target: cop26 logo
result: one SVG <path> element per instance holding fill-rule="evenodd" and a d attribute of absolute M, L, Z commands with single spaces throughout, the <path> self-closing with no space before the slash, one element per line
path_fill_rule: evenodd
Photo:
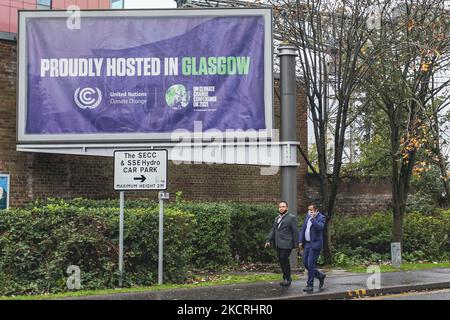
<path fill-rule="evenodd" d="M 85 87 L 87 88 L 77 88 L 74 93 L 74 100 L 77 106 L 82 109 L 93 109 L 97 107 L 98 107 L 102 100 L 102 95 L 101 91 L 97 88 L 94 89 L 89 87 Z"/>
<path fill-rule="evenodd" d="M 183 109 L 187 107 L 189 103 L 190 99 L 190 93 L 183 84 L 175 84 L 170 87 L 167 91 L 165 97 L 167 104 L 174 109 Z"/>

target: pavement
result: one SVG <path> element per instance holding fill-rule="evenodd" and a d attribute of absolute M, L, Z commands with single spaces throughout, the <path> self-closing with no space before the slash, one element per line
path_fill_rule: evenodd
<path fill-rule="evenodd" d="M 434 291 L 418 292 L 411 292 L 399 294 L 386 295 L 374 297 L 361 298 L 361 300 L 450 300 L 450 289 L 445 289 L 443 290 Z"/>
<path fill-rule="evenodd" d="M 334 271 L 327 273 L 324 290 L 318 291 L 318 280 L 315 281 L 314 293 L 306 293 L 302 292 L 306 282 L 306 274 L 302 274 L 299 280 L 293 281 L 290 287 L 281 287 L 278 281 L 204 287 L 176 289 L 169 289 L 158 291 L 153 291 L 129 293 L 120 293 L 105 295 L 74 297 L 66 299 L 97 300 L 318 300 L 341 299 L 399 293 L 414 291 L 446 289 L 450 288 L 450 268 L 438 268 L 429 270 L 389 272 L 379 274 L 379 286 L 373 288 L 376 283 L 374 274 L 362 274 Z M 372 286 L 368 288 L 368 282 Z"/>

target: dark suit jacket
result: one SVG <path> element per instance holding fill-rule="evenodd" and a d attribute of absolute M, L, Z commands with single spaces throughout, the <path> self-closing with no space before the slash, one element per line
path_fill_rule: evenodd
<path fill-rule="evenodd" d="M 298 236 L 297 217 L 287 212 L 284 214 L 282 219 L 279 225 L 277 224 L 278 216 L 275 219 L 271 230 L 267 239 L 268 242 L 274 243 L 276 248 L 285 249 L 292 249 L 298 247 Z"/>
<path fill-rule="evenodd" d="M 319 212 L 315 219 L 311 219 L 312 225 L 310 231 L 310 243 L 312 248 L 316 250 L 321 250 L 323 247 L 323 231 L 325 226 L 326 220 L 325 216 Z M 309 221 L 309 215 L 307 214 L 301 229 L 299 236 L 300 242 L 304 245 L 306 244 L 305 235 L 308 219 Z"/>

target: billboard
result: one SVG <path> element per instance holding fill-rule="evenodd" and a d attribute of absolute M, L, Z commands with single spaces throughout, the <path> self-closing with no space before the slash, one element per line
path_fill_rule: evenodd
<path fill-rule="evenodd" d="M 10 178 L 8 174 L 0 174 L 0 210 L 7 209 L 9 208 L 9 197 L 10 191 L 9 189 L 10 185 L 9 180 Z"/>
<path fill-rule="evenodd" d="M 272 39 L 271 12 L 269 8 L 255 9 L 198 9 L 81 11 L 79 28 L 68 27 L 69 14 L 64 11 L 20 11 L 19 16 L 18 128 L 18 143 L 144 141 L 170 141 L 172 132 L 179 130 L 194 132 L 194 123 L 200 123 L 206 138 L 209 131 L 231 132 L 226 138 L 238 137 L 243 131 L 256 130 L 271 136 L 273 117 Z"/>

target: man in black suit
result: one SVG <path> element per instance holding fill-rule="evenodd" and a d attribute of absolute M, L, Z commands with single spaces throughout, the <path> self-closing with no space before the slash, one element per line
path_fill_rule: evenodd
<path fill-rule="evenodd" d="M 286 201 L 281 201 L 279 204 L 279 216 L 276 217 L 271 230 L 268 236 L 265 248 L 269 247 L 274 242 L 279 261 L 283 274 L 283 280 L 279 285 L 288 286 L 291 284 L 291 271 L 289 259 L 292 249 L 297 248 L 299 244 L 297 222 L 297 218 L 295 215 L 288 213 L 288 205 Z"/>

